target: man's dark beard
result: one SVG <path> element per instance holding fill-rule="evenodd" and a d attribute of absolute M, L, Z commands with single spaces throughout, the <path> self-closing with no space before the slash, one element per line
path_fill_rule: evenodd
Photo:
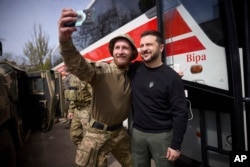
<path fill-rule="evenodd" d="M 150 58 L 151 59 L 145 60 L 143 61 L 147 63 L 152 63 L 153 62 L 157 59 L 159 54 L 158 53 L 154 53 Z"/>

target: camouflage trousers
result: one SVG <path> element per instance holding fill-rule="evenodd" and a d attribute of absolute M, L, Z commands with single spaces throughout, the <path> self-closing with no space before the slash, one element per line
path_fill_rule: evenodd
<path fill-rule="evenodd" d="M 107 167 L 108 165 L 107 160 L 111 152 L 113 155 L 116 159 L 122 166 L 123 167 L 132 167 L 132 161 L 131 152 L 130 139 L 126 129 L 123 127 L 117 130 L 110 132 L 112 131 L 107 131 L 99 130 L 92 128 L 88 126 L 88 128 L 83 139 L 81 144 L 79 146 L 78 144 L 77 152 L 76 161 L 76 166 L 81 167 Z"/>
<path fill-rule="evenodd" d="M 74 115 L 72 119 L 70 130 L 70 135 L 71 139 L 75 145 L 79 145 L 81 142 L 85 133 L 87 125 L 89 121 L 90 117 L 89 111 L 89 107 L 85 107 L 87 108 L 79 109 L 75 109 L 74 111 Z"/>

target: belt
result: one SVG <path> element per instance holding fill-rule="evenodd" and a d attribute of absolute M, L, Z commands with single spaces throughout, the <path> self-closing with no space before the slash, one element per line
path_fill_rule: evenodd
<path fill-rule="evenodd" d="M 84 109 L 90 106 L 91 105 L 87 105 L 85 106 L 77 106 L 76 108 L 79 110 Z"/>
<path fill-rule="evenodd" d="M 95 121 L 95 123 L 94 121 L 91 127 L 96 129 L 108 131 L 114 131 L 122 127 L 122 124 L 112 125 L 113 126 L 108 126 L 105 124 L 99 123 Z"/>
<path fill-rule="evenodd" d="M 78 110 L 83 109 L 91 106 L 89 105 L 91 104 L 86 104 L 88 105 L 83 106 L 85 105 L 77 105 L 76 107 Z"/>

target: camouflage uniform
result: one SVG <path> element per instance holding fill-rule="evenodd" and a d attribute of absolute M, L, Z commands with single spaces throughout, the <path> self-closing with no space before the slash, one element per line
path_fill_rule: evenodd
<path fill-rule="evenodd" d="M 67 72 L 67 74 L 63 76 L 62 80 L 63 82 L 62 87 L 63 85 L 64 95 L 64 100 L 65 100 L 64 102 L 65 106 L 65 110 L 63 112 L 63 118 L 64 116 L 66 120 L 68 120 L 67 117 L 69 108 L 69 104 L 70 102 L 71 101 L 67 100 L 66 93 L 68 92 L 64 90 L 69 90 L 70 84 L 69 82 L 71 77 L 72 76 L 74 75 L 69 75 Z"/>
<path fill-rule="evenodd" d="M 108 63 L 100 62 L 94 63 L 82 58 L 80 54 L 76 49 L 71 40 L 69 41 L 60 42 L 61 54 L 68 71 L 76 76 L 81 80 L 83 80 L 91 84 L 92 88 L 92 103 L 90 111 L 91 115 L 91 119 L 84 137 L 81 144 L 78 146 L 77 151 L 79 156 L 75 158 L 77 166 L 92 167 L 107 167 L 107 159 L 110 151 L 113 155 L 123 167 L 132 167 L 130 139 L 126 129 L 122 125 L 123 121 L 127 118 L 129 113 L 131 110 L 131 95 L 130 82 L 127 73 L 127 69 L 118 68 L 114 62 Z"/>
<path fill-rule="evenodd" d="M 69 102 L 69 107 L 68 111 L 69 113 L 73 113 L 73 116 L 70 129 L 70 134 L 71 140 L 75 143 L 73 144 L 79 145 L 81 142 L 83 137 L 86 130 L 86 126 L 89 121 L 90 118 L 89 111 L 91 100 L 91 87 L 88 83 L 81 81 L 75 76 L 71 74 L 70 73 L 71 76 L 69 80 L 69 86 L 67 90 L 65 90 L 65 96 L 66 98 Z"/>

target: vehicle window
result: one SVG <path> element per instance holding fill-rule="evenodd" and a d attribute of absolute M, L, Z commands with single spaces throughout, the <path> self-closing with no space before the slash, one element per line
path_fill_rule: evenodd
<path fill-rule="evenodd" d="M 44 89 L 43 83 L 43 79 L 41 78 L 33 78 L 31 79 L 32 89 L 32 93 L 42 93 Z"/>
<path fill-rule="evenodd" d="M 229 89 L 226 55 L 224 44 L 224 29 L 222 29 L 222 18 L 220 17 L 219 4 L 218 0 L 164 0 L 163 3 L 164 4 L 163 23 L 166 47 L 167 64 L 173 67 L 176 71 L 180 71 L 184 73 L 183 79 L 200 85 L 208 86 L 225 90 Z"/>

